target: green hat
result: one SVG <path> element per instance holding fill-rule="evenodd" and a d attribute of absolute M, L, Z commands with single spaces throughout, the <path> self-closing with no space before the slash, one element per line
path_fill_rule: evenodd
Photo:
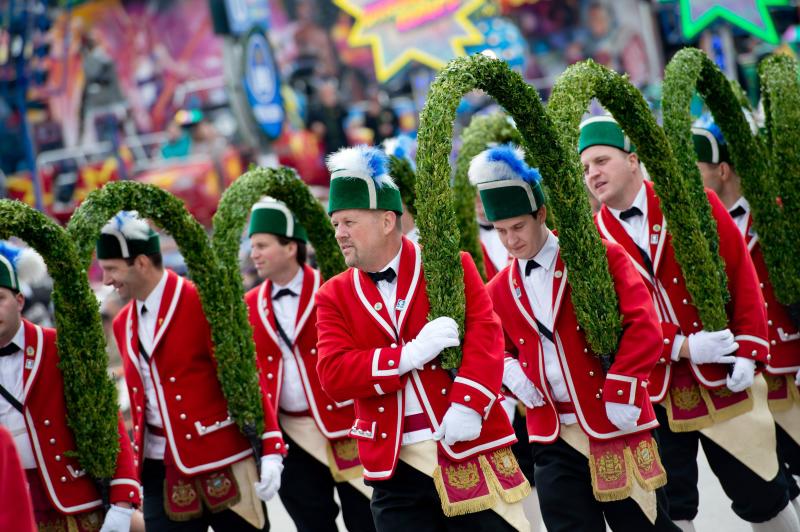
<path fill-rule="evenodd" d="M 248 235 L 251 236 L 255 233 L 268 233 L 304 242 L 309 239 L 305 228 L 301 225 L 285 203 L 266 196 L 252 206 Z"/>
<path fill-rule="evenodd" d="M 143 220 L 138 215 L 135 211 L 121 211 L 102 228 L 100 236 L 97 241 L 97 259 L 123 259 L 134 258 L 139 255 L 152 255 L 160 253 L 160 240 L 158 234 Z"/>
<path fill-rule="evenodd" d="M 380 148 L 365 146 L 358 146 L 351 148 L 343 148 L 327 157 L 327 166 L 331 175 L 328 213 L 332 214 L 338 210 L 353 209 L 388 210 L 401 215 L 403 210 L 399 189 L 387 172 L 389 158 Z"/>
<path fill-rule="evenodd" d="M 598 116 L 587 119 L 581 123 L 578 149 L 579 153 L 592 146 L 597 145 L 605 145 L 614 147 L 629 153 L 635 151 L 635 148 L 628 137 L 624 133 L 616 121 L 610 116 Z"/>
<path fill-rule="evenodd" d="M 529 167 L 524 159 L 524 153 L 522 149 L 511 144 L 503 144 L 485 150 L 471 160 L 468 172 L 470 182 L 477 187 L 483 204 L 487 219 L 492 222 L 535 212 L 545 203 L 544 196 L 540 183 L 541 177 L 537 169 Z"/>
<path fill-rule="evenodd" d="M 692 138 L 698 162 L 717 164 L 721 162 L 730 162 L 727 145 L 717 137 L 711 129 L 692 127 Z"/>
<path fill-rule="evenodd" d="M 46 273 L 46 267 L 42 258 L 37 252 L 30 248 L 21 248 L 7 242 L 0 241 L 0 287 L 4 287 L 16 292 L 20 292 L 20 282 L 27 283 L 34 282 L 45 277 Z"/>

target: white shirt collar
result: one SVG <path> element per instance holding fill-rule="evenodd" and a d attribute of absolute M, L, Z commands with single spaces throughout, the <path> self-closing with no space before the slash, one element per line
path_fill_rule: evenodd
<path fill-rule="evenodd" d="M 21 350 L 24 351 L 25 345 L 24 323 L 21 319 L 19 327 L 17 331 L 11 341 Z"/>
<path fill-rule="evenodd" d="M 400 258 L 402 253 L 403 247 L 401 242 L 400 249 L 395 257 L 387 264 L 383 267 L 376 271 L 381 272 L 386 270 L 386 269 L 391 267 L 394 271 L 396 275 L 394 283 L 396 282 L 399 275 L 399 268 Z"/>
<path fill-rule="evenodd" d="M 743 195 L 728 209 L 729 212 L 735 209 L 740 206 L 744 209 L 746 214 L 749 214 L 750 210 L 750 206 L 748 202 Z"/>
<path fill-rule="evenodd" d="M 524 279 L 525 268 L 529 260 L 533 260 L 548 272 L 554 267 L 556 258 L 558 251 L 558 238 L 548 229 L 548 234 L 544 244 L 537 254 L 530 259 L 520 260 L 520 266 L 522 275 Z"/>
<path fill-rule="evenodd" d="M 138 312 L 141 316 L 141 310 L 143 305 L 147 305 L 148 313 L 153 313 L 154 317 L 158 313 L 165 287 L 168 274 L 166 269 L 164 268 L 162 276 L 158 283 L 144 301 L 137 300 L 136 303 Z"/>
<path fill-rule="evenodd" d="M 272 296 L 280 290 L 288 288 L 293 292 L 299 296 L 302 290 L 303 283 L 304 277 L 304 268 L 301 266 L 295 276 L 291 279 L 287 285 L 280 285 L 276 283 L 273 283 L 272 292 Z"/>
<path fill-rule="evenodd" d="M 646 191 L 644 183 L 642 183 L 641 187 L 635 198 L 633 202 L 629 208 L 633 207 L 637 207 L 642 213 L 643 218 L 647 218 L 647 210 Z M 620 210 L 609 207 L 609 211 L 612 213 L 615 218 L 619 219 L 622 211 L 627 209 Z"/>

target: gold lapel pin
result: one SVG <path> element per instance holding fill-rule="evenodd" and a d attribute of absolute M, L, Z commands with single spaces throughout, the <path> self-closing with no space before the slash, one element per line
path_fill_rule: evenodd
<path fill-rule="evenodd" d="M 383 307 L 382 303 L 380 302 L 376 302 L 374 306 L 374 308 L 376 311 L 380 311 Z"/>
<path fill-rule="evenodd" d="M 655 232 L 659 232 L 661 230 L 661 226 L 660 224 L 657 224 L 653 225 L 653 231 Z"/>
<path fill-rule="evenodd" d="M 32 346 L 28 346 L 26 349 L 26 354 L 29 356 L 33 356 L 35 352 L 34 348 Z"/>
<path fill-rule="evenodd" d="M 558 270 L 554 272 L 554 276 L 557 278 L 561 278 L 563 276 L 563 272 L 560 270 Z"/>

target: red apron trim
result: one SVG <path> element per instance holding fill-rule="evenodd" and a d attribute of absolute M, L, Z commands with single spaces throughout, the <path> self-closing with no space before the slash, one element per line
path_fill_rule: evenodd
<path fill-rule="evenodd" d="M 419 431 L 417 430 L 431 429 L 427 415 L 423 413 L 415 414 L 404 416 L 403 427 L 403 432 L 405 433 Z"/>
<path fill-rule="evenodd" d="M 336 482 L 343 482 L 361 477 L 363 470 L 358 453 L 357 440 L 346 437 L 341 439 L 333 440 L 328 441 L 327 449 L 328 463 L 333 477 Z"/>
<path fill-rule="evenodd" d="M 25 472 L 33 505 L 35 521 L 39 530 L 59 530 L 85 532 L 96 532 L 100 530 L 104 519 L 104 513 L 101 508 L 72 515 L 61 514 L 51 503 L 45 487 L 41 480 L 37 469 L 26 469 Z"/>
<path fill-rule="evenodd" d="M 589 461 L 593 492 L 596 499 L 602 502 L 618 501 L 629 497 L 632 491 L 632 483 L 635 479 L 644 490 L 652 491 L 666 484 L 666 473 L 661 462 L 656 443 L 649 431 L 610 440 L 590 440 Z"/>

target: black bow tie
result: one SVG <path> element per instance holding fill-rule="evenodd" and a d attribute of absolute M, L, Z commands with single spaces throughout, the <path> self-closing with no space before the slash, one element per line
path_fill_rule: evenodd
<path fill-rule="evenodd" d="M 621 212 L 619 218 L 623 221 L 633 217 L 643 215 L 642 211 L 638 207 L 634 206 L 630 208 Z"/>
<path fill-rule="evenodd" d="M 397 276 L 395 272 L 392 268 L 387 268 L 386 270 L 379 272 L 367 272 L 367 274 L 373 281 L 376 285 L 380 281 L 385 281 L 389 283 L 393 283 Z"/>
<path fill-rule="evenodd" d="M 480 222 L 478 224 L 480 228 L 484 229 L 485 230 L 491 230 L 495 227 L 490 223 L 487 224 Z"/>
<path fill-rule="evenodd" d="M 7 345 L 3 347 L 0 347 L 0 357 L 13 355 L 21 349 L 13 342 L 12 342 Z"/>
<path fill-rule="evenodd" d="M 272 300 L 275 301 L 285 296 L 291 296 L 293 297 L 298 295 L 291 290 L 287 288 L 284 288 L 279 290 L 272 296 Z"/>
<path fill-rule="evenodd" d="M 730 216 L 734 219 L 745 215 L 746 211 L 742 205 L 739 205 L 729 211 Z"/>
<path fill-rule="evenodd" d="M 527 277 L 530 273 L 533 270 L 540 267 L 541 265 L 534 260 L 530 259 L 527 263 L 525 269 L 525 276 Z"/>

